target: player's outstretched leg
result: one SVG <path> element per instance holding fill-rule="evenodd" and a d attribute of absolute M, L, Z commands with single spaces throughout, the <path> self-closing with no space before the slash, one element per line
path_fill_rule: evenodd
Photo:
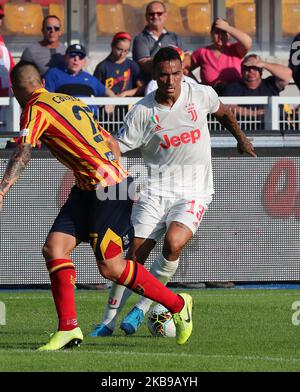
<path fill-rule="evenodd" d="M 153 300 L 141 296 L 139 300 L 122 321 L 120 327 L 124 332 L 128 335 L 134 334 L 138 329 L 142 323 L 145 317 L 145 315 L 149 310 Z M 172 261 L 166 260 L 161 253 L 154 261 L 151 266 L 150 271 L 152 275 L 165 285 L 168 283 L 175 273 L 178 267 L 179 260 Z"/>
<path fill-rule="evenodd" d="M 77 346 L 79 347 L 83 339 L 83 335 L 81 329 L 78 327 L 68 331 L 56 331 L 51 338 L 49 342 L 45 345 L 38 348 L 38 351 L 54 351 L 63 349 L 70 348 Z"/>
<path fill-rule="evenodd" d="M 173 319 L 175 324 L 176 330 L 176 342 L 181 345 L 187 342 L 192 332 L 193 327 L 192 318 L 192 313 L 193 303 L 192 298 L 189 294 L 183 293 L 178 294 L 183 298 L 184 302 L 184 306 L 180 312 L 173 314 Z"/>
<path fill-rule="evenodd" d="M 123 285 L 137 293 L 163 305 L 165 307 L 173 314 L 177 324 L 176 329 L 178 336 L 177 343 L 181 344 L 185 343 L 191 334 L 192 330 L 191 322 L 192 298 L 187 294 L 179 295 L 173 292 L 165 286 L 140 264 L 128 259 L 123 259 L 121 255 L 119 255 L 113 258 L 104 260 L 97 260 L 97 262 L 100 272 L 104 278 L 112 280 L 121 285 Z"/>
<path fill-rule="evenodd" d="M 109 298 L 104 311 L 103 321 L 96 325 L 94 329 L 90 332 L 89 336 L 94 337 L 102 337 L 111 336 L 114 330 L 118 315 L 122 311 L 123 307 L 132 293 L 132 291 L 123 286 L 113 283 L 109 294 Z"/>

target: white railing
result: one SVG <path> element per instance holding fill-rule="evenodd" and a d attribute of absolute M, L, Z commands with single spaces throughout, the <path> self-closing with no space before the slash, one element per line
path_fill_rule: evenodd
<path fill-rule="evenodd" d="M 264 143 L 268 141 L 267 146 L 272 141 L 274 146 L 279 144 L 280 146 L 293 145 L 300 145 L 300 97 L 279 97 L 220 97 L 221 101 L 226 105 L 230 105 L 241 127 L 246 133 L 250 133 L 254 138 L 259 137 L 258 143 Z M 109 132 L 114 133 L 121 126 L 123 118 L 132 105 L 139 101 L 142 98 L 95 98 L 86 97 L 81 98 L 86 104 L 98 107 L 97 112 L 97 117 L 102 124 Z M 8 133 L 19 131 L 20 108 L 15 98 L 0 98 L 0 137 Z M 208 116 L 209 125 L 213 138 L 213 145 L 222 146 L 234 145 L 234 141 L 221 126 L 212 116 Z M 114 111 L 108 115 L 107 106 L 114 106 Z M 224 137 L 216 139 L 219 136 Z"/>

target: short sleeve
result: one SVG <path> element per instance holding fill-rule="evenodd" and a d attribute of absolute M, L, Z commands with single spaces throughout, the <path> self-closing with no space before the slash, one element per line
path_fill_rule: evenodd
<path fill-rule="evenodd" d="M 138 125 L 141 124 L 140 117 L 139 112 L 138 114 L 137 108 L 133 108 L 130 112 L 128 112 L 124 120 L 124 123 L 115 136 L 119 143 L 120 149 L 122 153 L 132 150 L 136 149 L 142 146 L 143 142 L 143 132 L 142 127 Z"/>
<path fill-rule="evenodd" d="M 29 48 L 26 48 L 23 52 L 21 56 L 21 60 L 23 61 L 34 62 L 34 60 L 31 52 Z"/>
<path fill-rule="evenodd" d="M 139 66 L 135 61 L 131 61 L 131 67 L 133 75 L 133 79 L 136 84 L 137 79 L 138 80 L 141 80 L 142 79 L 141 75 L 141 71 Z"/>
<path fill-rule="evenodd" d="M 23 112 L 21 117 L 19 138 L 17 139 L 17 143 L 20 144 L 22 143 L 29 144 L 33 147 L 35 147 L 39 139 L 43 133 L 47 128 L 49 124 L 48 120 L 43 110 L 36 105 L 28 106 Z"/>
<path fill-rule="evenodd" d="M 197 65 L 195 66 L 200 66 L 202 62 L 202 52 L 201 48 L 199 49 L 198 49 L 194 51 L 193 51 L 191 56 L 193 64 Z"/>
<path fill-rule="evenodd" d="M 275 96 L 279 94 L 284 88 L 279 89 L 276 83 L 276 79 L 274 76 L 270 76 L 264 79 L 263 78 L 263 83 L 267 88 L 268 89 L 267 94 L 268 96 L 275 95 Z"/>
<path fill-rule="evenodd" d="M 97 86 L 97 96 L 100 97 L 104 97 L 106 94 L 106 88 L 103 83 L 99 81 L 99 80 L 95 78 L 95 82 Z"/>
<path fill-rule="evenodd" d="M 209 108 L 208 108 L 210 113 L 213 113 L 217 112 L 219 108 L 220 102 L 218 95 L 212 87 L 208 86 L 206 86 L 209 100 Z"/>
<path fill-rule="evenodd" d="M 186 50 L 182 41 L 181 37 L 177 35 L 176 34 L 177 42 L 177 46 L 185 52 Z"/>
<path fill-rule="evenodd" d="M 132 52 L 133 60 L 137 62 L 138 61 L 143 58 L 150 57 L 150 48 L 145 39 L 142 35 L 139 35 L 135 37 L 133 43 Z"/>
<path fill-rule="evenodd" d="M 93 76 L 95 77 L 103 83 L 104 81 L 105 83 L 105 80 L 104 71 L 102 67 L 102 63 L 100 63 L 96 66 Z"/>

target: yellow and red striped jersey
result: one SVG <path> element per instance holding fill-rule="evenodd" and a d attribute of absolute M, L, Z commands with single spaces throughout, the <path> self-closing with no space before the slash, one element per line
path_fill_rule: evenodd
<path fill-rule="evenodd" d="M 99 183 L 104 187 L 113 185 L 122 181 L 129 175 L 116 159 L 105 141 L 109 135 L 97 122 L 93 117 L 93 114 L 87 105 L 77 98 L 65 94 L 51 93 L 44 89 L 38 89 L 33 93 L 24 110 L 21 117 L 20 137 L 16 140 L 18 144 L 25 143 L 35 146 L 38 140 L 44 143 L 57 159 L 63 164 L 72 170 L 76 179 L 76 183 L 79 188 L 88 190 L 95 189 Z"/>

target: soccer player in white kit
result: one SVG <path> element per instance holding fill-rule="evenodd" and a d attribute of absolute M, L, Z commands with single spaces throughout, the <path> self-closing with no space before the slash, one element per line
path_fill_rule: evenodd
<path fill-rule="evenodd" d="M 214 192 L 211 158 L 211 145 L 207 117 L 210 112 L 236 138 L 238 150 L 255 158 L 256 154 L 252 144 L 242 131 L 233 115 L 220 101 L 215 91 L 209 86 L 182 83 L 182 63 L 178 52 L 172 48 L 168 47 L 159 50 L 154 59 L 154 76 L 159 88 L 138 102 L 127 115 L 115 141 L 111 137 L 111 148 L 118 155 L 118 147 L 122 153 L 139 148 L 148 170 L 147 182 L 137 202 L 133 207 L 132 218 L 135 233 L 133 241 L 128 252 L 132 259 L 144 263 L 158 240 L 165 234 L 162 252 L 151 265 L 150 272 L 166 285 L 177 270 L 181 251 L 197 230 Z M 108 336 L 113 333 L 118 315 L 132 292 L 124 287 L 113 284 L 102 322 L 95 327 L 89 336 Z M 121 329 L 127 334 L 135 333 L 151 305 L 151 300 L 141 297 L 121 323 Z"/>

